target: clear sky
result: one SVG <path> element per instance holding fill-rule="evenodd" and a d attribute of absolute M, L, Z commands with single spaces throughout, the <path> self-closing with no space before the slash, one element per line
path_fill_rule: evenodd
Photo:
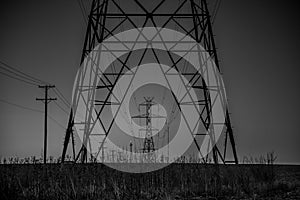
<path fill-rule="evenodd" d="M 213 27 L 227 93 L 238 154 L 241 159 L 245 155 L 259 156 L 273 150 L 277 154 L 279 163 L 300 163 L 299 149 L 300 133 L 298 127 L 300 106 L 299 51 L 300 39 L 298 38 L 300 34 L 298 5 L 296 0 L 285 3 L 278 1 L 242 0 L 224 0 L 221 4 L 216 20 Z M 77 0 L 38 0 L 16 1 L 2 0 L 0 4 L 0 60 L 16 68 L 42 80 L 55 84 L 68 100 L 71 100 L 71 92 L 75 75 L 79 65 L 86 27 Z M 0 102 L 0 156 L 22 156 L 41 155 L 43 136 L 43 114 L 19 108 Z M 0 74 L 0 99 L 13 103 L 36 109 L 43 110 L 43 103 L 35 101 L 35 97 L 43 97 L 44 93 L 41 89 L 8 78 Z M 49 105 L 49 113 L 60 125 L 49 119 L 48 136 L 49 155 L 57 156 L 61 154 L 62 146 L 68 115 L 59 108 L 52 101 Z M 88 10 L 90 0 L 86 0 L 85 6 Z M 59 99 L 58 103 L 63 108 L 63 104 Z M 55 97 L 55 93 L 50 92 L 50 96 Z"/>

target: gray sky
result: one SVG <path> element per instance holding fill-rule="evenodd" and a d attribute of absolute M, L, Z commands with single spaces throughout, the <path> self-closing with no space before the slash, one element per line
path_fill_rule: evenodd
<path fill-rule="evenodd" d="M 300 122 L 298 114 L 300 110 L 299 69 L 298 48 L 300 44 L 299 36 L 300 34 L 298 5 L 296 0 L 284 4 L 279 1 L 237 0 L 222 1 L 214 27 L 215 38 L 228 97 L 238 154 L 241 159 L 245 155 L 258 156 L 274 150 L 278 156 L 278 163 L 300 163 L 299 148 L 300 133 L 297 126 Z M 0 60 L 40 79 L 55 84 L 67 99 L 71 100 L 71 91 L 76 72 L 78 68 L 86 29 L 77 1 L 73 0 L 60 1 L 56 0 L 49 1 L 43 0 L 11 1 L 5 0 L 0 2 Z M 0 102 L 0 156 L 21 156 L 40 155 L 43 142 L 43 114 L 22 109 Z M 43 103 L 34 101 L 36 97 L 43 97 L 44 93 L 41 89 L 8 78 L 0 74 L 0 99 L 43 111 Z M 64 135 L 64 129 L 52 120 L 49 120 L 49 135 L 48 146 L 50 155 L 59 156 L 61 152 Z M 52 102 L 49 106 L 49 114 L 65 128 L 68 116 Z M 55 97 L 54 93 L 50 92 L 51 97 Z M 62 106 L 63 102 L 57 101 Z"/>

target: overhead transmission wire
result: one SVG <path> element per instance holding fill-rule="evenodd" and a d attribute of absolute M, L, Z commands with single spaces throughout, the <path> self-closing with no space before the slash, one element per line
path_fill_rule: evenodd
<path fill-rule="evenodd" d="M 211 23 L 214 24 L 217 14 L 219 10 L 221 4 L 221 0 L 216 0 L 213 11 L 212 12 L 212 18 Z"/>
<path fill-rule="evenodd" d="M 53 101 L 57 106 L 58 108 L 68 115 L 70 114 L 61 106 L 55 101 Z"/>
<path fill-rule="evenodd" d="M 28 84 L 37 85 L 38 83 L 21 75 L 14 72 L 8 69 L 3 67 L 4 66 L 0 66 L 0 68 L 5 70 L 5 72 L 2 72 L 0 73 L 11 78 L 21 81 L 28 83 Z"/>
<path fill-rule="evenodd" d="M 28 80 L 32 82 L 46 84 L 50 84 L 46 82 L 34 77 L 19 70 L 6 63 L 2 61 L 0 61 L 0 63 L 4 66 L 0 67 L 2 68 L 7 71 L 8 71 L 13 74 L 20 77 L 21 78 L 27 79 Z"/>
<path fill-rule="evenodd" d="M 10 78 L 35 86 L 39 86 L 41 84 L 50 84 L 46 82 L 34 77 L 15 68 L 2 61 L 0 61 L 0 69 L 4 70 L 4 72 L 0 70 L 0 74 L 4 75 Z M 65 97 L 60 91 L 59 89 L 55 88 L 54 92 L 56 93 L 65 105 L 66 105 L 69 109 L 70 105 Z M 64 109 L 56 102 L 54 103 L 64 112 L 68 115 L 68 112 Z"/>
<path fill-rule="evenodd" d="M 37 86 L 40 82 L 41 81 L 34 80 L 31 76 L 20 71 L 1 61 L 0 62 L 0 67 L 1 71 L 0 73 L 3 75 L 16 80 L 32 85 Z"/>
<path fill-rule="evenodd" d="M 0 102 L 13 106 L 26 110 L 28 110 L 34 112 L 40 113 L 44 113 L 45 112 L 37 109 L 36 109 L 25 106 L 24 106 L 10 102 L 3 99 L 0 99 Z M 49 117 L 49 119 L 50 119 L 58 125 L 65 130 L 65 127 L 56 120 L 54 119 L 56 118 L 54 118 L 48 114 L 47 117 Z"/>
<path fill-rule="evenodd" d="M 79 5 L 82 16 L 86 25 L 88 24 L 87 20 L 86 11 L 82 1 L 81 0 L 77 0 L 78 5 Z"/>
<path fill-rule="evenodd" d="M 71 107 L 71 105 L 67 99 L 58 88 L 54 88 L 53 92 L 55 93 L 66 107 L 69 108 Z"/>
<path fill-rule="evenodd" d="M 4 75 L 8 77 L 22 82 L 32 85 L 37 86 L 37 84 L 24 80 L 16 77 L 14 77 L 8 74 L 1 72 L 0 73 L 0 74 Z"/>
<path fill-rule="evenodd" d="M 84 13 L 86 13 L 86 10 L 84 5 L 83 0 L 80 0 Z"/>
<path fill-rule="evenodd" d="M 8 104 L 19 108 L 35 112 L 43 113 L 43 111 L 36 109 L 28 107 L 27 107 L 20 105 L 7 101 L 3 99 L 0 99 L 0 102 Z"/>
<path fill-rule="evenodd" d="M 32 76 L 20 71 L 13 67 L 1 61 L 0 62 L 1 64 L 5 66 L 6 67 L 0 66 L 0 68 L 6 70 L 4 71 L 8 72 L 12 74 L 3 73 L 5 72 L 0 72 L 2 74 L 13 79 L 27 83 L 31 85 L 38 86 L 39 84 L 43 84 L 46 83 L 46 82 L 36 78 Z M 39 110 L 27 107 L 13 103 L 3 100 L 0 99 L 1 102 L 17 107 L 35 112 L 44 113 L 44 112 Z M 64 129 L 64 128 L 59 122 L 49 115 L 48 116 L 49 118 L 57 124 Z M 55 102 L 58 107 L 68 114 L 59 104 Z M 63 96 L 62 93 L 61 96 Z"/>
<path fill-rule="evenodd" d="M 47 117 L 57 124 L 59 126 L 64 130 L 65 130 L 67 129 L 54 118 L 50 115 L 47 115 Z"/>

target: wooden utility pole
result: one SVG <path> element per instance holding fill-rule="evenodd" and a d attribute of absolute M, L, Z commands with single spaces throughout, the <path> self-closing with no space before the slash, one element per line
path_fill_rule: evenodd
<path fill-rule="evenodd" d="M 46 164 L 47 150 L 47 111 L 48 103 L 49 103 L 54 100 L 57 100 L 57 98 L 48 98 L 48 91 L 50 88 L 54 88 L 56 86 L 52 85 L 48 85 L 40 86 L 39 84 L 39 88 L 41 88 L 45 89 L 45 97 L 43 98 L 36 98 L 37 101 L 43 101 L 45 105 L 45 110 L 44 127 L 44 164 Z"/>

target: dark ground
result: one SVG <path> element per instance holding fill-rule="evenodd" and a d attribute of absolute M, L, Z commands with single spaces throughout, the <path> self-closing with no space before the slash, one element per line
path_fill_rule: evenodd
<path fill-rule="evenodd" d="M 154 172 L 142 174 L 132 174 L 120 172 L 110 168 L 102 164 L 48 164 L 45 166 L 41 164 L 4 164 L 0 165 L 0 199 L 100 199 L 126 199 L 130 200 L 139 199 L 164 199 L 168 200 L 175 199 L 270 199 L 300 199 L 300 166 L 260 164 L 237 165 L 223 165 L 174 163 L 165 168 Z M 132 164 L 124 164 L 129 166 Z"/>

